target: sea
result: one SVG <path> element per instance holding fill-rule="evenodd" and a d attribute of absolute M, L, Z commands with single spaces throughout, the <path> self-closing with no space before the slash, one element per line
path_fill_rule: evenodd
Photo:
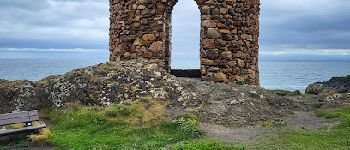
<path fill-rule="evenodd" d="M 83 52 L 79 51 L 75 52 L 64 52 L 56 51 L 52 52 L 38 51 L 40 52 L 32 51 L 0 51 L 0 79 L 11 80 L 25 80 L 36 81 L 51 75 L 60 75 L 65 73 L 74 69 L 85 67 L 108 61 L 108 52 L 94 51 Z M 334 76 L 343 76 L 350 75 L 350 61 L 259 61 L 260 79 L 260 83 L 263 88 L 270 89 L 280 89 L 293 91 L 296 90 L 303 92 L 309 84 L 319 81 L 327 81 Z"/>

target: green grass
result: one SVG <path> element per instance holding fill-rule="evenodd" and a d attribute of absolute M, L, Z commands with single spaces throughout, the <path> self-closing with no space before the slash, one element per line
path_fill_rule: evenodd
<path fill-rule="evenodd" d="M 271 92 L 275 93 L 277 95 L 282 96 L 286 96 L 287 94 L 292 93 L 290 91 L 282 90 L 271 90 Z"/>
<path fill-rule="evenodd" d="M 12 148 L 27 147 L 31 145 L 32 144 L 28 141 L 27 140 L 26 136 L 22 134 L 18 134 L 20 135 L 15 135 L 10 137 L 8 140 L 4 141 L 1 141 L 0 139 L 0 150 L 10 149 Z"/>
<path fill-rule="evenodd" d="M 205 133 L 197 128 L 198 120 L 193 116 L 189 114 L 183 114 L 172 121 L 167 121 L 157 118 L 158 122 L 150 121 L 147 123 L 137 123 L 143 118 L 148 118 L 145 120 L 152 120 L 144 114 L 155 116 L 149 113 L 150 111 L 161 110 L 155 103 L 153 106 L 154 110 L 145 110 L 137 104 L 132 106 L 118 105 L 109 108 L 91 107 L 85 107 L 74 105 L 70 106 L 70 108 L 64 111 L 45 113 L 44 117 L 53 119 L 50 128 L 53 134 L 50 138 L 50 143 L 57 149 L 77 149 L 82 150 L 86 149 L 131 150 L 135 149 L 140 150 L 154 150 L 170 148 L 177 150 L 187 149 L 194 150 L 240 150 L 240 148 L 212 140 L 200 140 L 201 137 L 204 137 Z"/>
<path fill-rule="evenodd" d="M 244 80 L 238 80 L 237 83 L 239 85 L 245 85 L 246 83 L 246 81 Z"/>
<path fill-rule="evenodd" d="M 329 119 L 334 118 L 341 118 L 342 120 L 341 124 L 337 126 L 334 130 L 347 130 L 348 133 L 350 133 L 350 108 L 346 108 L 348 109 L 342 109 L 335 111 L 331 112 L 317 111 L 316 110 L 316 114 L 320 117 L 329 118 Z"/>
<path fill-rule="evenodd" d="M 278 150 L 327 150 L 331 149 L 350 150 L 350 109 L 340 109 L 336 111 L 317 111 L 316 113 L 319 117 L 332 118 L 342 118 L 341 124 L 329 130 L 327 126 L 321 126 L 321 131 L 314 131 L 302 129 L 292 129 L 278 128 L 278 132 L 253 144 L 239 146 L 228 143 L 221 142 L 207 138 L 203 132 L 197 128 L 198 122 L 195 116 L 187 114 L 183 114 L 172 121 L 165 121 L 154 114 L 161 114 L 163 107 L 156 102 L 147 105 L 147 109 L 144 108 L 144 103 L 150 103 L 147 101 L 129 106 L 121 105 L 116 105 L 108 108 L 94 107 L 85 107 L 73 105 L 64 110 L 45 113 L 44 118 L 51 118 L 52 124 L 49 126 L 53 134 L 50 138 L 49 142 L 53 145 L 55 149 L 75 149 L 79 150 L 90 149 L 104 150 L 105 149 L 111 150 L 115 149 L 120 150 L 144 150 L 172 149 L 175 150 L 241 150 L 245 149 Z M 0 149 L 21 147 L 22 146 L 31 145 L 23 139 L 19 139 L 7 146 L 0 147 Z"/>
<path fill-rule="evenodd" d="M 319 117 L 332 118 L 341 118 L 342 120 L 341 124 L 337 126 L 329 131 L 325 130 L 318 131 L 314 131 L 299 129 L 283 129 L 273 136 L 263 140 L 257 144 L 249 147 L 252 149 L 266 149 L 277 150 L 281 149 L 286 150 L 329 150 L 333 149 L 346 150 L 350 150 L 350 109 L 341 109 L 336 111 L 330 112 L 318 111 L 316 112 Z"/>
<path fill-rule="evenodd" d="M 328 119 L 335 118 L 340 118 L 344 120 L 342 121 L 346 121 L 350 119 L 350 108 L 342 108 L 344 109 L 340 109 L 335 111 L 328 112 L 330 111 L 316 111 L 317 116 L 319 117 L 330 118 Z"/>
<path fill-rule="evenodd" d="M 123 149 L 127 150 L 134 149 L 158 149 L 165 146 L 179 142 L 198 138 L 204 134 L 204 133 L 196 128 L 198 121 L 192 116 L 186 114 L 179 116 L 176 120 L 171 122 L 167 121 L 160 121 L 155 124 L 150 124 L 136 125 L 137 119 L 142 118 L 137 108 L 130 106 L 118 105 L 108 109 L 93 107 L 86 107 L 76 108 L 73 110 L 67 110 L 63 112 L 56 112 L 49 115 L 52 119 L 52 124 L 50 128 L 53 134 L 49 141 L 58 149 Z"/>
<path fill-rule="evenodd" d="M 244 150 L 244 148 L 242 148 L 235 146 L 231 144 L 224 143 L 213 140 L 207 139 L 202 139 L 200 140 L 194 140 L 186 142 L 180 142 L 173 146 L 172 149 L 175 150 Z"/>

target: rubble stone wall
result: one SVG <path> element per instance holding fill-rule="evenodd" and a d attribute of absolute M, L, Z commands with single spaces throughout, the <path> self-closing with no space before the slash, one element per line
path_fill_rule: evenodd
<path fill-rule="evenodd" d="M 195 0 L 201 13 L 201 46 L 200 50 L 201 60 L 201 72 L 202 80 L 209 81 L 223 82 L 246 81 L 247 84 L 259 85 L 258 54 L 259 47 L 258 43 L 259 31 L 259 10 L 260 0 Z M 139 58 L 154 59 L 162 60 L 160 66 L 170 72 L 171 56 L 171 21 L 172 11 L 178 0 L 110 0 L 110 61 L 119 61 Z"/>

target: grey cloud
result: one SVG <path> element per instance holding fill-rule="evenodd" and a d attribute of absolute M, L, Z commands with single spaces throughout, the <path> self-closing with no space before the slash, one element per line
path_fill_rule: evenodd
<path fill-rule="evenodd" d="M 350 26 L 347 25 L 350 23 L 350 1 L 344 0 L 320 0 L 316 1 L 310 0 L 262 0 L 261 19 L 261 39 L 260 43 L 263 51 L 276 50 L 281 50 L 285 48 L 297 48 L 301 49 L 306 48 L 315 48 L 313 49 L 321 48 L 325 49 L 344 48 L 350 49 L 350 40 L 349 36 L 350 32 Z"/>
<path fill-rule="evenodd" d="M 0 9 L 5 10 L 13 9 L 32 10 L 38 10 L 43 9 L 49 7 L 50 4 L 49 3 L 47 0 L 4 0 L 0 1 Z"/>
<path fill-rule="evenodd" d="M 173 16 L 172 22 L 173 20 L 173 29 L 172 46 L 173 44 L 172 54 L 173 60 L 178 60 L 173 62 L 173 66 L 178 66 L 180 59 L 185 57 L 197 63 L 195 66 L 198 66 L 199 62 L 200 40 L 200 12 L 196 5 L 195 1 L 180 0 L 175 6 L 173 12 Z"/>
<path fill-rule="evenodd" d="M 21 43 L 27 43 L 23 41 L 34 41 L 34 43 L 53 43 L 60 43 L 61 47 L 65 47 L 65 45 L 84 45 L 84 43 L 90 43 L 85 45 L 91 45 L 91 43 L 97 43 L 94 45 L 103 45 L 100 43 L 107 43 L 108 39 L 108 27 L 109 23 L 108 18 L 108 1 L 82 0 L 2 0 L 0 3 L 0 8 L 2 7 L 5 9 L 0 9 L 0 42 L 0 47 L 9 47 L 14 45 L 14 42 Z M 47 45 L 48 48 L 59 48 L 57 44 L 53 44 L 52 47 Z M 17 46 L 22 48 L 22 45 Z M 27 46 L 34 46 L 31 44 Z"/>
<path fill-rule="evenodd" d="M 44 48 L 107 48 L 108 45 L 109 7 L 107 0 L 0 0 L 0 47 L 21 47 Z M 261 30 L 260 43 L 262 51 L 280 50 L 313 49 L 350 49 L 350 0 L 261 0 Z M 180 49 L 179 55 L 184 53 L 189 49 L 197 49 L 198 45 L 199 22 L 198 9 L 194 1 L 180 0 L 175 7 L 173 24 L 175 33 L 173 38 L 174 46 Z M 197 57 L 197 54 L 187 53 L 191 56 Z M 176 17 L 182 20 L 177 21 Z"/>

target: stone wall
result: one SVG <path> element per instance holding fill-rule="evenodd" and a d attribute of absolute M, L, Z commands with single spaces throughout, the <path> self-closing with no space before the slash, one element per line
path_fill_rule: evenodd
<path fill-rule="evenodd" d="M 199 9 L 201 13 L 201 46 L 200 50 L 201 58 L 201 72 L 202 80 L 222 82 L 231 82 L 244 80 L 250 84 L 259 84 L 258 58 L 259 16 L 259 10 L 260 0 L 196 0 Z M 177 2 L 177 0 L 110 0 L 110 61 L 116 61 L 134 59 L 138 58 L 155 59 L 162 60 L 161 66 L 170 72 L 171 56 L 171 19 L 173 7 Z"/>

